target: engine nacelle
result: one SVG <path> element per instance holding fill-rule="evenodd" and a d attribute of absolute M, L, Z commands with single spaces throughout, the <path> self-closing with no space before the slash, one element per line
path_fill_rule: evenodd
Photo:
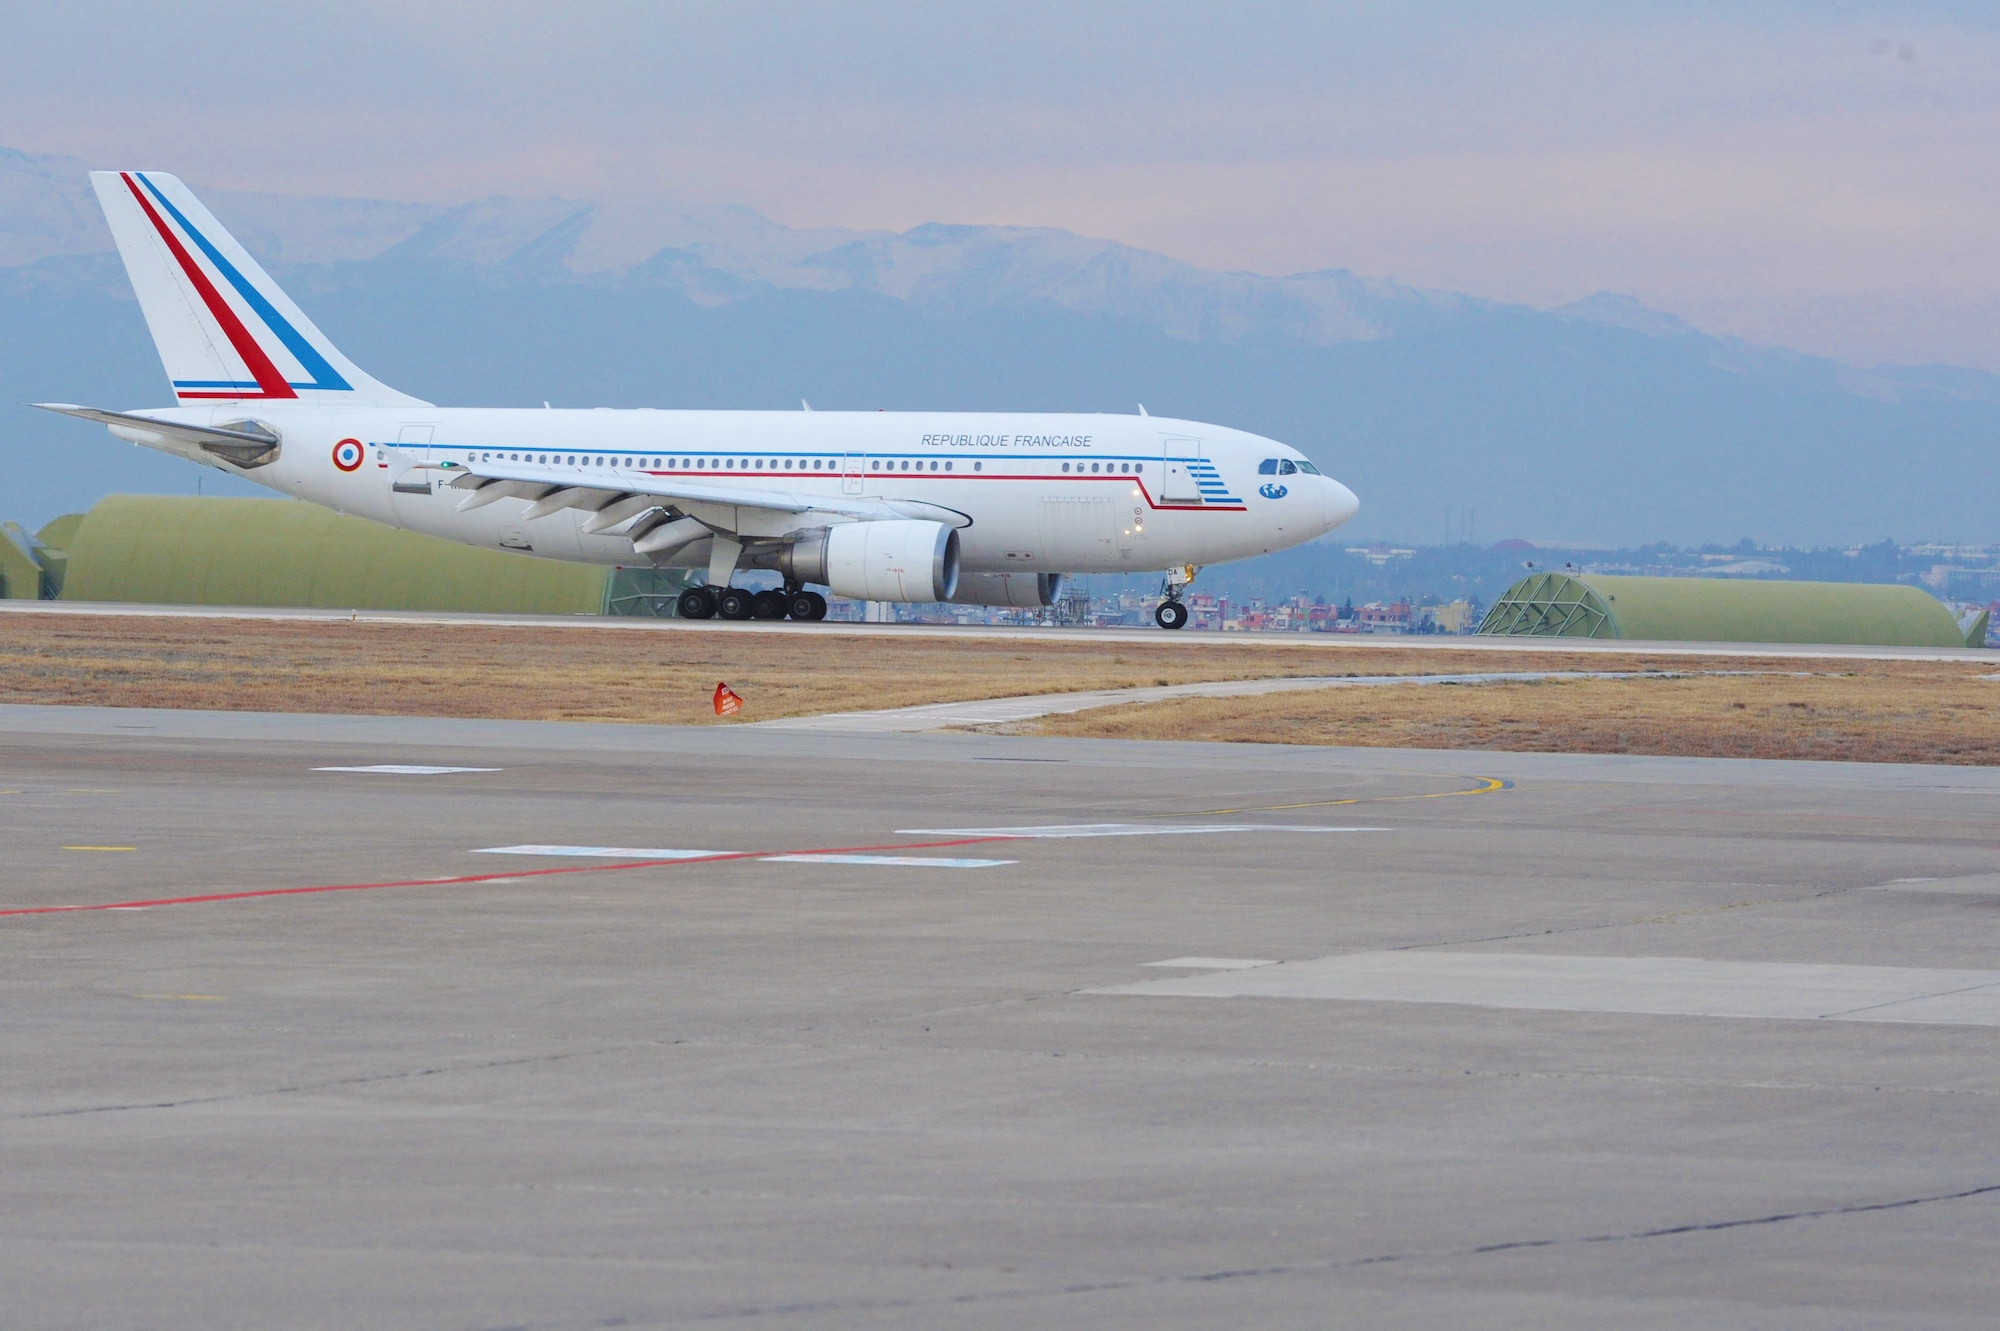
<path fill-rule="evenodd" d="M 784 550 L 779 559 L 780 571 L 800 582 L 824 584 L 839 596 L 865 600 L 925 602 L 951 600 L 959 585 L 959 541 L 956 529 L 941 522 L 899 519 L 842 523 L 798 540 Z"/>
<path fill-rule="evenodd" d="M 1062 594 L 1067 575 L 1059 573 L 1032 573 L 1023 572 L 969 573 L 961 575 L 956 592 L 948 599 L 955 603 L 1022 608 L 1043 608 L 1055 604 Z"/>

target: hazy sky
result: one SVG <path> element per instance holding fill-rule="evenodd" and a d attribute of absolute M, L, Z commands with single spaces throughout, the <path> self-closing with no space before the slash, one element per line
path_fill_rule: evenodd
<path fill-rule="evenodd" d="M 903 227 L 931 220 L 1058 225 L 1159 250 L 1208 266 L 1282 273 L 1335 266 L 1547 306 L 1605 289 L 1630 293 L 1709 328 L 1864 362 L 1937 360 L 2000 367 L 2000 6 L 1944 3 L 1583 4 L 1095 3 L 588 4 L 359 0 L 338 4 L 10 0 L 0 11 L 0 145 L 176 171 L 194 181 L 246 189 L 452 201 L 493 193 L 593 196 L 671 192 L 753 205 L 784 223 Z"/>

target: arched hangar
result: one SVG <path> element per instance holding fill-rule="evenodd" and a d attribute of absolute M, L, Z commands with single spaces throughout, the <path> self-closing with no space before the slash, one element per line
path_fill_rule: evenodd
<path fill-rule="evenodd" d="M 1693 578 L 1665 578 L 1538 572 L 1512 584 L 1482 619 L 1477 634 L 1606 639 L 1944 647 L 1984 646 L 1986 615 L 1963 629 L 1945 605 L 1914 586 Z"/>
<path fill-rule="evenodd" d="M 7 541 L 13 560 L 0 566 L 8 597 L 168 604 L 452 611 L 544 615 L 668 615 L 688 575 L 645 568 L 608 568 L 484 550 L 347 516 L 310 504 L 280 500 L 112 495 L 83 513 L 56 519 L 34 536 L 16 535 L 33 559 Z"/>

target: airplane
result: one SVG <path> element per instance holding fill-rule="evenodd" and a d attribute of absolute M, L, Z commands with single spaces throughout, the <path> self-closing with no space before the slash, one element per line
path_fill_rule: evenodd
<path fill-rule="evenodd" d="M 167 173 L 93 171 L 91 179 L 178 402 L 169 408 L 115 411 L 57 402 L 34 406 L 104 424 L 114 435 L 345 513 L 485 548 L 585 563 L 695 570 L 704 580 L 678 597 L 684 618 L 823 620 L 828 602 L 815 586 L 852 599 L 1040 608 L 1056 603 L 1070 574 L 1166 572 L 1155 623 L 1176 630 L 1189 619 L 1182 594 L 1200 566 L 1288 548 L 1332 530 L 1357 512 L 1357 497 L 1295 449 L 1253 434 L 1190 420 L 1139 415 L 1015 413 L 714 410 L 442 408 L 387 387 L 346 359 L 178 178 Z M 783 586 L 755 592 L 732 585 L 741 571 L 775 570 Z"/>

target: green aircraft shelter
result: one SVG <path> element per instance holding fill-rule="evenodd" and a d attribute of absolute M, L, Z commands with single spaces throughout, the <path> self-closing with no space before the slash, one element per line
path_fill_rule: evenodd
<path fill-rule="evenodd" d="M 1946 605 L 1915 587 L 1895 585 L 1697 578 L 1638 577 L 1539 572 L 1515 582 L 1490 609 L 1477 629 L 1478 634 L 1607 639 L 1940 647 L 1984 646 L 1986 615 L 1962 629 Z"/>
<path fill-rule="evenodd" d="M 114 495 L 81 514 L 59 518 L 30 538 L 15 528 L 0 555 L 6 596 L 54 596 L 64 600 L 167 604 L 415 610 L 551 615 L 668 615 L 689 574 L 642 568 L 615 569 L 486 550 L 394 528 L 305 503 L 281 500 Z"/>

